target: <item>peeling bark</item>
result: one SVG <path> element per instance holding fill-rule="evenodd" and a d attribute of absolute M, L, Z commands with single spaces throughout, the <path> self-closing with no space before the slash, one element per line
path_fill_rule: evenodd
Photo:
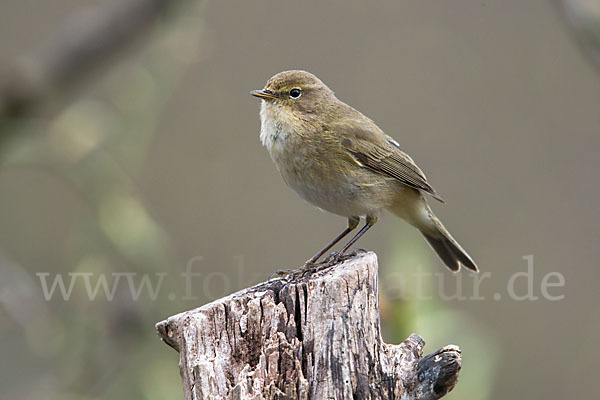
<path fill-rule="evenodd" d="M 455 386 L 461 366 L 461 350 L 455 346 L 447 346 L 423 358 L 424 339 L 414 334 L 398 345 L 383 343 L 380 331 L 376 255 L 368 252 L 320 272 L 288 282 L 282 279 L 265 282 L 200 307 L 171 317 L 155 325 L 162 340 L 180 353 L 179 365 L 186 399 L 376 399 L 429 400 L 441 398 Z"/>

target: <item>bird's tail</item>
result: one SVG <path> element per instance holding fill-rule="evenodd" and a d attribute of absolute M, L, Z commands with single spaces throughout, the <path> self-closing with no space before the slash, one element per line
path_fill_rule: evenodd
<path fill-rule="evenodd" d="M 470 270 L 478 272 L 478 267 L 468 254 L 449 233 L 437 218 L 432 213 L 432 217 L 437 228 L 433 231 L 426 229 L 420 231 L 430 245 L 447 267 L 453 271 L 458 271 L 461 265 Z"/>
<path fill-rule="evenodd" d="M 404 219 L 412 225 L 419 229 L 429 244 L 446 266 L 453 271 L 459 271 L 461 265 L 470 270 L 478 272 L 478 268 L 473 260 L 451 235 L 443 225 L 439 219 L 435 216 L 420 193 L 419 194 L 419 200 L 397 204 L 388 210 Z"/>

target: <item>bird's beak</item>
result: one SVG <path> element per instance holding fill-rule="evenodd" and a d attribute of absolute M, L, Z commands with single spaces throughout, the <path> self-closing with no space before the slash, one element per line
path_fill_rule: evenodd
<path fill-rule="evenodd" d="M 251 95 L 257 97 L 264 99 L 273 99 L 277 98 L 271 91 L 267 90 L 254 90 L 250 92 Z"/>

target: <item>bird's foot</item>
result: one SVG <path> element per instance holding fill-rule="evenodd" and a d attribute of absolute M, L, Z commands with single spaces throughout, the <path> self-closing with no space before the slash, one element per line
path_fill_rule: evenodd
<path fill-rule="evenodd" d="M 269 280 L 278 278 L 282 278 L 283 280 L 290 281 L 309 275 L 317 271 L 317 269 L 321 264 L 307 261 L 304 265 L 297 269 L 292 269 L 278 270 L 274 272 L 270 275 Z"/>
<path fill-rule="evenodd" d="M 285 278 L 289 275 L 296 271 L 297 270 L 289 269 L 285 269 L 283 270 L 277 270 L 270 274 L 268 280 L 270 280 L 280 278 Z"/>
<path fill-rule="evenodd" d="M 322 261 L 318 263 L 314 263 L 311 269 L 310 268 L 310 273 L 318 272 L 332 267 L 339 263 L 351 258 L 358 254 L 360 252 L 367 252 L 363 249 L 357 249 L 351 253 L 347 254 L 340 251 L 336 252 L 332 252 L 329 256 Z"/>
<path fill-rule="evenodd" d="M 281 278 L 287 281 L 291 281 L 308 276 L 332 266 L 335 264 L 326 260 L 321 262 L 317 262 L 307 261 L 304 265 L 297 269 L 293 270 L 290 269 L 286 270 L 279 270 L 272 273 L 269 279 L 277 278 Z"/>
<path fill-rule="evenodd" d="M 327 269 L 341 262 L 345 261 L 358 255 L 359 254 L 368 252 L 364 249 L 360 248 L 346 254 L 339 252 L 332 252 L 327 258 L 320 262 L 308 261 L 301 267 L 297 269 L 293 269 L 277 270 L 270 275 L 269 280 L 276 278 L 281 278 L 287 281 L 292 281 L 298 278 L 302 278 Z"/>
<path fill-rule="evenodd" d="M 349 253 L 335 252 L 331 253 L 330 256 L 323 261 L 323 264 L 326 264 L 328 266 L 332 266 L 338 263 L 345 261 L 358 255 L 359 254 L 368 252 L 366 249 L 359 248 Z"/>

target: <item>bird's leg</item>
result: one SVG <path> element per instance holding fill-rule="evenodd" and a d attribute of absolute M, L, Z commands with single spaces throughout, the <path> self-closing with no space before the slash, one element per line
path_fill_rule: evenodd
<path fill-rule="evenodd" d="M 356 216 L 348 218 L 348 227 L 343 231 L 322 249 L 310 259 L 298 270 L 279 270 L 272 273 L 269 278 L 286 276 L 292 279 L 297 276 L 301 276 L 311 272 L 316 265 L 318 259 L 352 231 L 357 227 L 360 221 L 360 217 Z"/>
<path fill-rule="evenodd" d="M 360 219 L 359 217 L 353 216 L 348 219 L 348 227 L 335 238 L 316 254 L 310 259 L 305 263 L 305 266 L 310 266 L 314 264 L 319 258 L 329 250 L 342 239 L 346 236 L 358 226 Z"/>
<path fill-rule="evenodd" d="M 339 251 L 334 253 L 322 263 L 316 264 L 317 260 L 325 253 L 357 227 L 360 221 L 360 217 L 355 216 L 348 218 L 348 227 L 309 260 L 299 269 L 294 271 L 286 270 L 275 271 L 271 276 L 270 279 L 276 276 L 286 276 L 286 280 L 293 279 L 299 276 L 301 277 L 321 270 L 332 266 L 341 260 L 347 250 L 368 230 L 377 222 L 377 217 L 373 216 L 367 216 L 366 223 L 360 231 Z"/>
<path fill-rule="evenodd" d="M 348 249 L 366 232 L 377 222 L 378 218 L 374 216 L 367 216 L 365 225 L 360 230 L 355 236 L 351 238 L 349 242 L 339 251 L 332 256 L 331 260 L 328 260 L 328 264 L 332 265 L 340 261 Z"/>

